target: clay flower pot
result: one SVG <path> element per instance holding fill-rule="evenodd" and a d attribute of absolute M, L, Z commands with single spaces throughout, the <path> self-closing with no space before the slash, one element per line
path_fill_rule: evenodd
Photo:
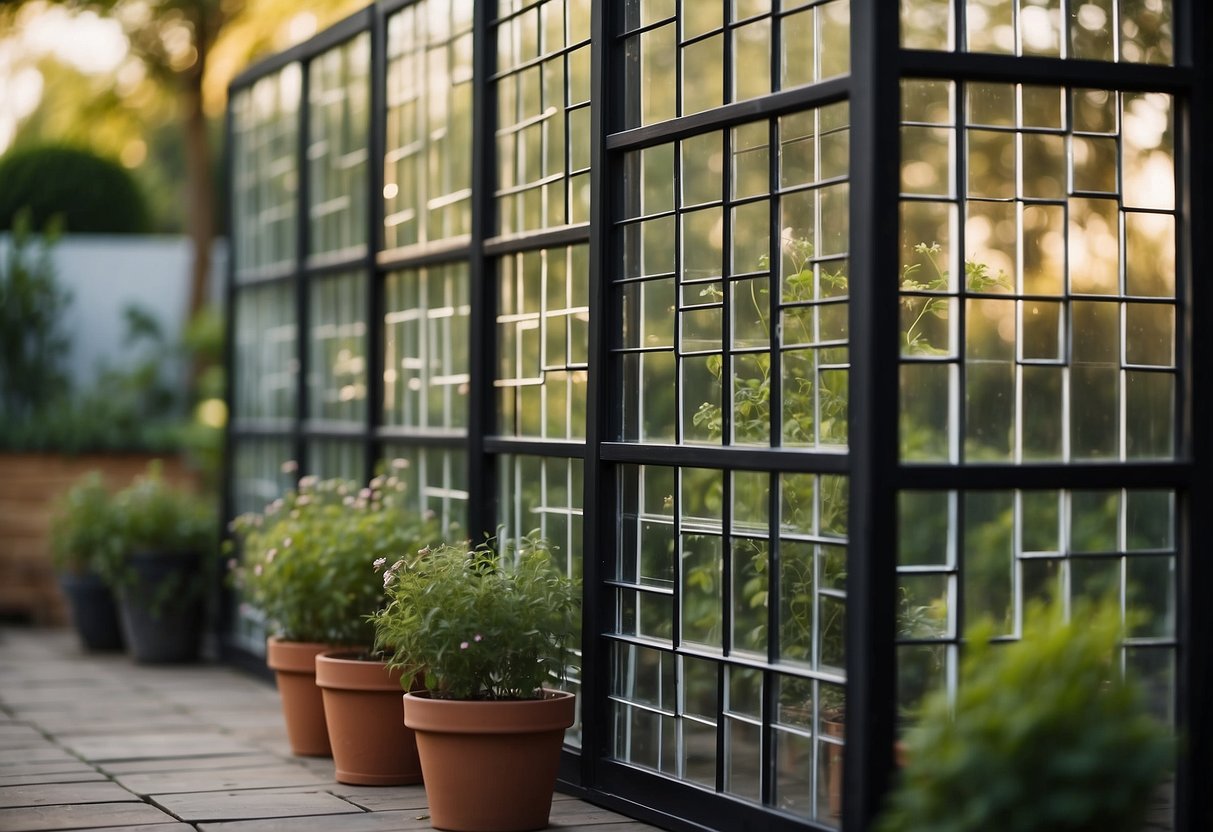
<path fill-rule="evenodd" d="M 348 651 L 330 651 L 316 656 L 316 684 L 322 691 L 324 710 L 338 782 L 359 785 L 407 785 L 421 782 L 422 774 L 414 732 L 403 724 L 401 713 L 401 675 L 399 671 L 389 671 L 384 662 L 358 659 L 359 653 Z"/>
<path fill-rule="evenodd" d="M 328 757 L 332 753 L 325 719 L 322 694 L 316 683 L 315 659 L 318 654 L 335 649 L 330 645 L 318 643 L 286 641 L 277 637 L 270 637 L 267 642 L 267 665 L 275 672 L 290 746 L 295 755 Z"/>
<path fill-rule="evenodd" d="M 519 832 L 547 828 L 565 730 L 574 722 L 575 695 L 548 690 L 546 698 L 534 700 L 433 700 L 425 692 L 404 695 L 404 723 L 415 731 L 433 827 L 458 832 Z"/>

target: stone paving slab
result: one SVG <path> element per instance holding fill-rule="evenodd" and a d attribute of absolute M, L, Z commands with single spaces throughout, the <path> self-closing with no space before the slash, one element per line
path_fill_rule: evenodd
<path fill-rule="evenodd" d="M 184 821 L 195 822 L 235 820 L 360 813 L 361 809 L 331 794 L 319 792 L 276 792 L 254 791 L 250 792 L 222 792 L 156 795 L 152 798 L 155 804 Z"/>
<path fill-rule="evenodd" d="M 48 774 L 24 774 L 0 775 L 0 787 L 43 784 L 66 783 L 73 783 L 108 780 L 104 775 L 90 767 L 85 771 L 52 773 Z"/>
<path fill-rule="evenodd" d="M 74 757 L 62 762 L 51 762 L 33 763 L 22 765 L 18 761 L 8 766 L 0 765 L 0 776 L 16 776 L 20 775 L 37 776 L 51 776 L 68 773 L 92 772 L 96 770 L 92 767 Z"/>
<path fill-rule="evenodd" d="M 176 829 L 190 829 L 190 827 L 177 823 L 177 819 L 155 807 L 144 803 L 104 803 L 100 804 L 66 805 L 0 809 L 0 830 L 7 832 L 42 832 L 46 830 L 74 830 L 116 827 L 124 827 L 124 832 L 131 832 L 130 826 L 154 824 L 175 824 L 171 826 L 152 826 L 158 832 L 165 832 Z"/>
<path fill-rule="evenodd" d="M 203 769 L 183 772 L 174 770 L 151 773 L 137 773 L 120 775 L 115 778 L 122 786 L 139 795 L 155 795 L 159 794 L 307 786 L 320 787 L 327 786 L 331 782 L 300 767 L 287 764 L 270 767 Z"/>
<path fill-rule="evenodd" d="M 109 803 L 139 800 L 136 796 L 116 783 L 106 781 L 100 782 L 62 784 L 45 784 L 10 786 L 0 788 L 0 808 L 7 808 L 90 803 Z"/>
<path fill-rule="evenodd" d="M 428 805 L 423 785 L 395 787 L 360 787 L 341 784 L 332 791 L 358 806 L 373 811 L 408 810 L 412 811 L 425 810 Z"/>
<path fill-rule="evenodd" d="M 43 748 L 31 749 L 0 749 L 0 773 L 9 773 L 3 770 L 11 766 L 25 766 L 30 764 L 51 763 L 79 763 L 79 758 L 56 746 L 49 745 Z"/>
<path fill-rule="evenodd" d="M 220 755 L 172 759 L 171 765 L 160 759 L 150 760 L 129 760 L 105 761 L 98 763 L 98 768 L 102 771 L 114 776 L 147 772 L 158 773 L 168 770 L 179 772 L 231 768 L 247 768 L 259 766 L 275 766 L 284 764 L 282 758 L 267 754 L 251 753 L 238 755 Z M 330 771 L 332 765 L 329 760 Z"/>
<path fill-rule="evenodd" d="M 332 816 L 302 817 L 218 823 L 203 823 L 198 828 L 204 832 L 332 832 L 337 824 Z M 415 812 L 393 811 L 340 816 L 339 823 L 340 832 L 405 832 L 432 828 L 428 814 L 419 815 Z"/>
<path fill-rule="evenodd" d="M 68 749 L 86 760 L 97 761 L 132 759 L 191 757 L 209 754 L 227 754 L 256 750 L 251 746 L 237 738 L 212 732 L 193 730 L 195 731 L 135 734 L 70 735 L 58 739 Z"/>

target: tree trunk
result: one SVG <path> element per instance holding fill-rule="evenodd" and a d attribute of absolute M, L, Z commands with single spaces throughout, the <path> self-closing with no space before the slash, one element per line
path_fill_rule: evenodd
<path fill-rule="evenodd" d="M 187 231 L 193 247 L 189 302 L 189 315 L 191 319 L 206 305 L 210 297 L 211 250 L 215 231 L 215 203 L 208 131 L 202 96 L 202 81 L 205 65 L 205 43 L 197 43 L 198 51 L 197 63 L 182 79 L 181 103 L 185 134 L 186 194 L 188 202 L 186 208 Z"/>

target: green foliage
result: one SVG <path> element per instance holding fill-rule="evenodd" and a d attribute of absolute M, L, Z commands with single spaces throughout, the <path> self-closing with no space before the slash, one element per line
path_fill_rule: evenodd
<path fill-rule="evenodd" d="M 149 229 L 148 212 L 144 198 L 131 174 L 119 164 L 85 149 L 52 145 L 17 149 L 0 158 L 0 228 L 14 227 L 15 218 L 22 209 L 29 209 L 35 226 L 42 226 L 55 217 L 61 217 L 67 231 L 74 233 L 143 233 Z"/>
<path fill-rule="evenodd" d="M 1119 675 L 1120 617 L 1115 603 L 1081 607 L 1063 624 L 1059 606 L 1033 605 L 1027 613 L 1023 638 L 1017 643 L 996 646 L 989 643 L 990 624 L 971 630 L 954 707 L 943 690 L 928 698 L 916 727 L 907 735 L 907 762 L 877 828 L 881 832 L 975 832 L 996 829 L 1000 832 L 1060 832 L 1064 831 L 1135 832 L 1140 829 L 1157 784 L 1171 764 L 1176 745 L 1166 729 L 1147 715 L 1139 689 Z"/>
<path fill-rule="evenodd" d="M 420 551 L 415 558 L 399 560 L 384 572 L 388 605 L 373 616 L 377 647 L 391 654 L 388 666 L 402 668 L 405 688 L 421 672 L 434 697 L 452 699 L 538 699 L 542 686 L 564 679 L 570 655 L 570 642 L 578 630 L 578 586 L 556 566 L 549 543 L 534 532 L 521 540 L 516 552 L 495 550 L 489 541 L 473 549 L 446 544 Z"/>
<path fill-rule="evenodd" d="M 50 251 L 58 235 L 57 223 L 50 223 L 36 250 L 32 238 L 29 213 L 24 211 L 11 218 L 13 232 L 4 258 L 0 265 L 0 425 L 23 422 L 64 395 L 68 382 L 63 363 L 70 342 L 60 331 L 60 318 L 70 301 L 68 293 L 58 286 L 50 259 Z"/>
<path fill-rule="evenodd" d="M 118 586 L 130 582 L 129 556 L 142 552 L 169 553 L 186 557 L 209 556 L 214 550 L 217 519 L 215 508 L 211 501 L 165 481 L 160 460 L 149 463 L 148 470 L 115 495 L 111 504 L 110 543 L 101 554 L 97 569 L 111 585 Z"/>
<path fill-rule="evenodd" d="M 113 523 L 114 519 L 113 500 L 98 471 L 91 471 L 82 477 L 56 501 L 51 527 L 51 540 L 54 563 L 60 571 L 75 573 L 96 571 L 96 564 L 103 559 L 105 550 L 114 544 Z"/>
<path fill-rule="evenodd" d="M 406 506 L 404 483 L 393 472 L 373 478 L 365 489 L 349 480 L 302 477 L 297 488 L 269 505 L 262 514 L 245 514 L 232 521 L 231 528 L 240 542 L 241 559 L 229 561 L 233 581 L 248 601 L 261 609 L 279 635 L 288 640 L 367 646 L 374 637 L 367 617 L 384 602 L 383 584 L 373 568 L 372 560 L 413 554 L 437 531 L 431 521 L 424 521 Z"/>

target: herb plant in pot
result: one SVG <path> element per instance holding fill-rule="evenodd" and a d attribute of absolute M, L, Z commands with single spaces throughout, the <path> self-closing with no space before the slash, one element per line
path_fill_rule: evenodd
<path fill-rule="evenodd" d="M 93 471 L 81 478 L 57 501 L 52 522 L 51 536 L 52 552 L 61 588 L 68 601 L 74 627 L 84 648 L 88 650 L 121 650 L 124 645 L 113 594 L 98 572 L 96 566 L 106 547 L 112 544 L 112 498 L 99 472 Z"/>
<path fill-rule="evenodd" d="M 391 655 L 388 666 L 401 670 L 406 685 L 414 676 L 425 678 L 425 690 L 404 694 L 404 721 L 416 734 L 433 827 L 468 832 L 513 832 L 547 827 L 564 733 L 575 719 L 575 695 L 544 687 L 564 679 L 577 626 L 579 605 L 576 585 L 557 568 L 546 541 L 532 534 L 514 551 L 497 552 L 489 543 L 473 549 L 448 545 L 420 551 L 418 558 L 393 566 L 384 573 L 389 603 L 375 615 L 376 645 Z"/>
<path fill-rule="evenodd" d="M 199 654 L 208 571 L 214 549 L 216 516 L 213 506 L 206 500 L 163 480 L 160 463 L 154 461 L 130 486 L 115 495 L 112 506 L 111 544 L 103 549 L 98 562 L 98 570 L 116 593 L 121 623 L 129 651 L 136 662 L 150 663 L 195 661 Z"/>
<path fill-rule="evenodd" d="M 267 642 L 267 664 L 275 671 L 292 752 L 299 755 L 336 757 L 337 779 L 346 783 L 383 784 L 407 782 L 420 776 L 412 738 L 401 725 L 389 732 L 376 725 L 370 732 L 348 722 L 345 703 L 352 700 L 351 719 L 374 709 L 367 686 L 391 693 L 391 706 L 398 710 L 399 676 L 365 655 L 374 633 L 366 617 L 383 603 L 383 583 L 370 564 L 376 558 L 416 550 L 431 527 L 406 508 L 404 483 L 392 472 L 375 478 L 364 488 L 354 481 L 304 476 L 294 490 L 267 506 L 263 513 L 243 515 L 230 524 L 241 547 L 241 560 L 229 562 L 235 583 L 248 601 L 264 612 L 272 633 Z M 353 693 L 344 695 L 344 671 L 360 675 Z M 322 683 L 333 692 L 327 697 L 317 683 L 317 669 L 324 663 Z M 340 724 L 330 724 L 325 709 L 331 710 Z M 360 753 L 370 754 L 372 759 L 358 761 Z M 383 752 L 371 750 L 382 739 Z M 333 653 L 321 662 L 318 656 Z"/>

